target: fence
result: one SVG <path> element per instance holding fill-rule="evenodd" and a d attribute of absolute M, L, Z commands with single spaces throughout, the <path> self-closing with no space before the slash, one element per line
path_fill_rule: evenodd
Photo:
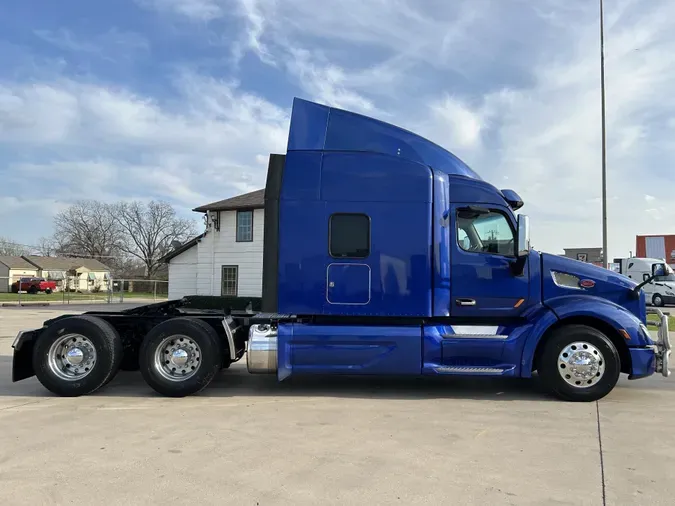
<path fill-rule="evenodd" d="M 82 276 L 68 276 L 59 280 L 53 280 L 57 288 L 45 291 L 28 291 L 24 290 L 17 292 L 19 276 L 9 277 L 0 277 L 0 305 L 30 305 L 43 303 L 60 304 L 74 304 L 91 303 L 110 304 L 127 302 L 144 303 L 157 302 L 168 299 L 168 281 L 164 280 L 134 279 L 114 279 L 109 277 L 98 279 L 83 278 Z"/>

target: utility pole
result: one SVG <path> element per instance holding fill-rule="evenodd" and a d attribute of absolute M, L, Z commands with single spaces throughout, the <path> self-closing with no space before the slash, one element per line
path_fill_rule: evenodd
<path fill-rule="evenodd" d="M 608 268 L 608 251 L 607 228 L 607 196 L 606 165 L 606 131 L 605 108 L 605 88 L 604 55 L 604 19 L 603 0 L 600 0 L 600 38 L 601 60 L 601 95 L 602 133 L 602 223 L 603 245 L 603 267 Z"/>

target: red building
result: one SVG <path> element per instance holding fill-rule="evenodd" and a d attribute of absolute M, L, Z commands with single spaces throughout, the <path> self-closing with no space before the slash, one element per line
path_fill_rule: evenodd
<path fill-rule="evenodd" d="M 640 235 L 636 236 L 636 257 L 643 258 L 664 258 L 670 264 L 675 264 L 675 235 Z"/>

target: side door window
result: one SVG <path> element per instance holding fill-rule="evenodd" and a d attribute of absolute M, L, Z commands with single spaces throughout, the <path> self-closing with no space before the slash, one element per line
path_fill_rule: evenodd
<path fill-rule="evenodd" d="M 515 232 L 506 216 L 499 211 L 491 210 L 477 210 L 470 208 L 458 209 L 457 218 L 457 237 L 459 247 L 468 252 L 483 253 L 507 256 L 515 256 Z"/>

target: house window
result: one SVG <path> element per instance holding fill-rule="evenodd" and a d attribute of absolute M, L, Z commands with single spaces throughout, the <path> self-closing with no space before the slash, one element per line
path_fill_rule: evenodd
<path fill-rule="evenodd" d="M 238 266 L 222 266 L 221 273 L 221 296 L 237 296 L 238 292 Z"/>
<path fill-rule="evenodd" d="M 341 213 L 339 214 L 334 214 L 330 217 L 329 234 L 329 251 L 331 256 L 338 258 L 365 258 L 369 256 L 370 252 L 370 218 L 364 214 L 353 214 Z"/>
<path fill-rule="evenodd" d="M 236 236 L 236 242 L 249 242 L 253 241 L 253 211 L 249 210 L 247 211 L 237 211 Z"/>

